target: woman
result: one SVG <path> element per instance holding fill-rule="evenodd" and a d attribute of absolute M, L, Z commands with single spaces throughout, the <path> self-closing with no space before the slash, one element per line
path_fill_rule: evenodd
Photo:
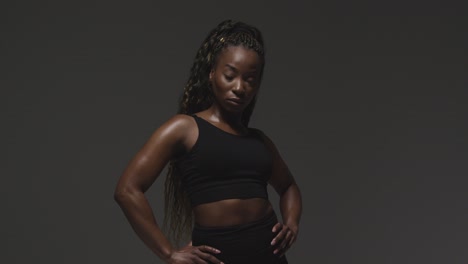
<path fill-rule="evenodd" d="M 244 23 L 228 20 L 221 23 L 211 31 L 199 49 L 180 103 L 179 113 L 158 128 L 143 147 L 131 161 L 118 182 L 115 192 L 115 197 L 136 233 L 152 251 L 167 263 L 177 264 L 182 263 L 287 263 L 284 254 L 296 240 L 301 212 L 301 196 L 297 185 L 274 145 L 260 130 L 247 127 L 254 107 L 261 80 L 265 62 L 262 35 L 257 29 Z M 190 243 L 179 249 L 175 248 L 159 228 L 144 193 L 153 183 L 168 163 L 169 167 L 165 190 L 165 220 L 170 220 L 170 229 L 176 240 L 192 229 Z M 283 222 L 278 221 L 269 201 L 266 187 L 269 182 L 280 195 L 280 206 Z"/>

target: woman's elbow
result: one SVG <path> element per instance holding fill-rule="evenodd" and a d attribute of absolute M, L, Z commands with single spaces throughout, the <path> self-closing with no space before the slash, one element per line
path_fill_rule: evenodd
<path fill-rule="evenodd" d="M 127 187 L 128 186 L 122 187 L 117 186 L 115 190 L 113 195 L 114 197 L 114 202 L 115 200 L 119 204 L 133 196 L 137 193 L 142 191 L 133 188 Z"/>

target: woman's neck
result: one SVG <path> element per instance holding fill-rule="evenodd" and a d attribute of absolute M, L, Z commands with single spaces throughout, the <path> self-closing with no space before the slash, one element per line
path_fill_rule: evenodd
<path fill-rule="evenodd" d="M 242 112 L 237 113 L 229 112 L 222 110 L 218 105 L 214 104 L 209 108 L 207 109 L 207 113 L 212 121 L 221 123 L 225 123 L 230 125 L 234 127 L 243 127 L 241 120 L 242 116 Z"/>

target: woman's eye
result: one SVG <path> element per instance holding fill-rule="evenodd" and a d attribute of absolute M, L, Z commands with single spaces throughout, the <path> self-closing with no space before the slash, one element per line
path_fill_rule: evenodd
<path fill-rule="evenodd" d="M 231 81 L 235 78 L 232 76 L 225 75 L 226 80 Z"/>
<path fill-rule="evenodd" d="M 255 84 L 256 83 L 256 79 L 254 78 L 248 78 L 247 81 L 249 84 Z"/>

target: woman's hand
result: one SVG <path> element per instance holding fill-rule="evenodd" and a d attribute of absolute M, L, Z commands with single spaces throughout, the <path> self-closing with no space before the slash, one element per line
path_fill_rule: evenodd
<path fill-rule="evenodd" d="M 172 253 L 168 262 L 168 263 L 173 264 L 206 264 L 208 263 L 225 264 L 216 258 L 213 254 L 219 254 L 220 250 L 205 245 L 197 246 L 192 246 L 191 241 L 188 245 Z"/>
<path fill-rule="evenodd" d="M 276 246 L 273 252 L 275 254 L 279 255 L 279 257 L 282 257 L 285 253 L 291 246 L 296 240 L 298 232 L 298 227 L 296 226 L 290 226 L 278 222 L 273 228 L 272 231 L 274 233 L 278 232 L 278 233 L 274 239 L 272 240 L 271 245 Z"/>

